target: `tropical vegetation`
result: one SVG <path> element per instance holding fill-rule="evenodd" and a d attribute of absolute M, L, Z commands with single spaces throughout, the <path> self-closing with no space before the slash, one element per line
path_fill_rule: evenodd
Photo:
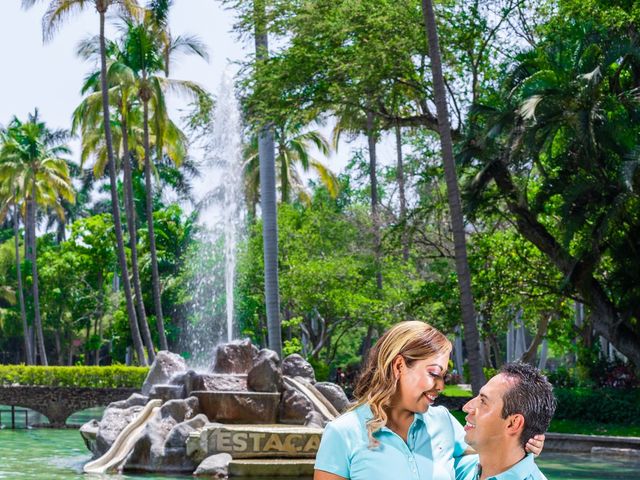
<path fill-rule="evenodd" d="M 588 406 L 593 399 L 580 388 L 635 390 L 640 366 L 640 119 L 640 8 L 627 0 L 422 0 L 222 1 L 237 14 L 236 33 L 254 38 L 255 54 L 247 57 L 235 80 L 242 121 L 242 154 L 224 162 L 242 171 L 244 226 L 238 247 L 233 300 L 225 286 L 225 227 L 205 225 L 201 214 L 208 205 L 222 210 L 219 193 L 202 202 L 192 188 L 213 145 L 216 98 L 194 81 L 172 79 L 174 54 L 192 54 L 206 61 L 209 51 L 196 35 L 174 35 L 169 24 L 171 1 L 50 0 L 43 22 L 43 37 L 49 40 L 70 14 L 90 6 L 100 15 L 98 34 L 81 42 L 78 53 L 88 64 L 81 97 L 68 130 L 51 129 L 37 109 L 27 118 L 6 118 L 0 137 L 0 363 L 84 365 L 148 364 L 160 348 L 191 355 L 185 332 L 225 339 L 208 321 L 226 322 L 227 304 L 233 306 L 236 333 L 282 354 L 301 353 L 328 379 L 341 366 L 350 382 L 374 341 L 392 324 L 406 319 L 426 320 L 448 333 L 455 345 L 451 368 L 453 383 L 471 383 L 474 392 L 506 360 L 520 359 L 548 369 L 566 405 Z M 178 119 L 167 106 L 170 95 L 181 92 L 186 116 Z M 114 12 L 115 38 L 105 35 L 106 12 Z M 71 152 L 67 145 L 71 134 L 81 139 L 81 152 Z M 336 153 L 347 165 L 340 171 L 330 168 Z"/>

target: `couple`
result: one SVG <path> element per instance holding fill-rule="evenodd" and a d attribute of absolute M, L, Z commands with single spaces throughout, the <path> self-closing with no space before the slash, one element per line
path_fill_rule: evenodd
<path fill-rule="evenodd" d="M 314 480 L 546 480 L 533 461 L 534 454 L 540 453 L 544 436 L 556 407 L 550 383 L 535 368 L 522 364 L 508 364 L 480 390 L 480 394 L 465 404 L 466 424 L 463 428 L 445 407 L 432 407 L 434 400 L 443 389 L 452 344 L 440 331 L 422 322 L 409 321 L 397 324 L 384 334 L 371 351 L 367 364 L 355 390 L 357 401 L 355 407 L 326 426 L 316 460 Z"/>

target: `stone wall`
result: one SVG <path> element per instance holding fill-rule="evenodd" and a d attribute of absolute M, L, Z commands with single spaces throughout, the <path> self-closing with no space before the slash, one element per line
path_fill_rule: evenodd
<path fill-rule="evenodd" d="M 69 416 L 76 412 L 92 407 L 105 406 L 114 401 L 123 400 L 140 390 L 132 388 L 108 388 L 27 386 L 0 386 L 0 405 L 18 406 L 32 409 L 46 416 L 52 427 L 62 427 Z"/>

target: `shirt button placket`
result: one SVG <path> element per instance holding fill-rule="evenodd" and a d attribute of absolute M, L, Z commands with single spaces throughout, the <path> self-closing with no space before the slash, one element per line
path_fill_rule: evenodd
<path fill-rule="evenodd" d="M 413 478 L 417 479 L 419 478 L 415 458 L 412 453 L 408 457 L 410 469 L 412 473 Z"/>

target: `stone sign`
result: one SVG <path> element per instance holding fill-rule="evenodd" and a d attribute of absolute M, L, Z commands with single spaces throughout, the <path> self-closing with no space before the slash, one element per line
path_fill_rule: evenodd
<path fill-rule="evenodd" d="M 217 425 L 213 424 L 191 434 L 187 442 L 187 454 L 195 458 L 203 458 L 218 453 L 229 453 L 234 458 L 266 458 L 270 457 L 291 458 L 315 458 L 319 446 L 322 433 L 322 429 L 318 428 L 271 425 L 267 426 L 251 425 Z"/>

